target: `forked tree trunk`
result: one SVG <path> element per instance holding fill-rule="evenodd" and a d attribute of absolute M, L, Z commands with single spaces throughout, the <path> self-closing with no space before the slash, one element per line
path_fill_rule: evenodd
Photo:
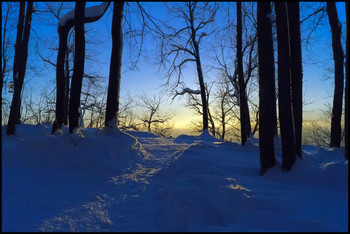
<path fill-rule="evenodd" d="M 122 64 L 123 42 L 123 14 L 124 2 L 114 2 L 113 16 L 112 27 L 112 50 L 110 64 L 110 69 L 108 89 L 107 102 L 105 122 L 105 126 L 114 128 L 118 126 L 118 120 L 119 102 L 120 94 L 121 74 Z M 149 129 L 150 132 L 150 126 Z"/>
<path fill-rule="evenodd" d="M 67 112 L 68 112 L 67 108 L 68 104 L 69 88 L 69 77 L 66 76 L 64 72 L 65 58 L 65 53 L 67 46 L 67 40 L 70 29 L 74 26 L 75 22 L 75 17 L 69 19 L 65 22 L 59 25 L 58 29 L 59 39 L 59 46 L 57 58 L 56 69 L 56 83 L 57 87 L 56 92 L 56 114 L 54 123 L 52 129 L 52 134 L 56 132 L 56 130 L 61 129 L 63 123 L 67 124 Z M 102 12 L 101 10 L 98 14 L 88 15 L 83 18 L 84 23 L 94 22 L 101 18 L 107 10 L 110 3 L 106 2 L 101 4 L 100 7 L 104 7 Z M 66 13 L 70 15 L 70 12 Z"/>
<path fill-rule="evenodd" d="M 291 75 L 292 97 L 293 116 L 295 131 L 295 138 L 296 154 L 301 158 L 302 144 L 302 80 L 303 76 L 302 69 L 302 61 L 301 40 L 300 25 L 299 6 L 299 2 L 287 2 L 288 14 L 288 21 L 290 45 L 290 63 Z"/>
<path fill-rule="evenodd" d="M 267 16 L 271 14 L 271 7 L 270 2 L 257 2 L 257 21 L 258 43 L 259 74 L 259 142 L 260 162 L 261 174 L 264 174 L 267 170 L 267 168 L 273 167 L 275 163 L 274 136 L 274 128 L 276 123 L 271 120 L 276 119 L 275 81 L 274 53 L 273 48 L 272 24 Z"/>
<path fill-rule="evenodd" d="M 85 37 L 84 22 L 85 2 L 76 2 L 75 13 L 75 46 L 74 63 L 74 67 L 72 80 L 71 87 L 71 91 L 69 107 L 69 132 L 73 133 L 74 129 L 80 130 L 80 104 L 81 90 L 84 71 L 85 47 Z"/>
<path fill-rule="evenodd" d="M 291 101 L 290 82 L 289 51 L 289 47 L 288 28 L 287 19 L 286 2 L 275 2 L 276 16 L 278 48 L 278 85 L 279 115 L 281 136 L 282 150 L 282 169 L 288 171 L 290 170 L 293 165 L 295 161 L 296 156 L 295 151 L 295 141 L 294 126 L 292 108 Z"/>
<path fill-rule="evenodd" d="M 340 147 L 341 141 L 341 125 L 342 105 L 344 84 L 343 81 L 344 77 L 343 66 L 343 51 L 341 43 L 341 25 L 338 18 L 335 2 L 327 2 L 327 12 L 332 33 L 332 45 L 334 62 L 335 82 L 333 102 L 332 116 L 331 121 L 331 132 L 330 147 Z"/>

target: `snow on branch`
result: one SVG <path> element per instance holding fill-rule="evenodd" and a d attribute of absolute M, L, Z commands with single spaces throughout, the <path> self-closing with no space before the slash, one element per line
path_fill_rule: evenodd
<path fill-rule="evenodd" d="M 180 95 L 184 95 L 186 93 L 193 94 L 197 94 L 195 95 L 201 94 L 201 91 L 199 90 L 193 90 L 189 88 L 185 88 L 180 92 L 176 91 L 176 93 L 174 97 L 172 98 L 173 100 L 176 96 Z"/>
<path fill-rule="evenodd" d="M 105 12 L 107 9 L 110 3 L 108 2 L 103 2 L 102 4 L 85 8 L 85 15 L 84 13 L 85 18 L 84 21 L 92 21 L 88 19 L 93 19 L 102 17 Z M 75 16 L 75 10 L 73 9 L 67 13 L 62 17 L 59 20 L 59 26 L 62 27 L 66 26 L 67 23 L 74 20 Z"/>

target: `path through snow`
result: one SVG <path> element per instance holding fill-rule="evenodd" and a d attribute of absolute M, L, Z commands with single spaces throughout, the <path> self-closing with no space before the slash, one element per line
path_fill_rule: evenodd
<path fill-rule="evenodd" d="M 104 193 L 97 195 L 88 202 L 82 203 L 77 206 L 65 210 L 54 217 L 44 220 L 39 229 L 41 231 L 105 231 L 118 230 L 118 223 L 123 223 L 124 228 L 128 226 L 124 221 L 133 220 L 128 216 L 136 216 L 139 214 L 137 210 L 133 210 L 134 206 L 130 207 L 125 206 L 124 204 L 142 195 L 142 194 L 150 183 L 154 175 L 177 159 L 192 144 L 182 143 L 174 143 L 174 139 L 158 137 L 152 134 L 143 132 L 129 132 L 136 137 L 143 147 L 148 153 L 149 159 L 126 168 L 122 173 L 111 178 L 105 182 L 105 189 Z M 113 211 L 113 223 L 111 220 L 111 208 Z M 132 223 L 129 227 L 132 228 Z"/>

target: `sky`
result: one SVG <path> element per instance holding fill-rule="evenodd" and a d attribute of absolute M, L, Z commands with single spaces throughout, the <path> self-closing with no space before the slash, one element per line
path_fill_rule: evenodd
<path fill-rule="evenodd" d="M 176 98 L 171 102 L 172 96 L 161 88 L 165 81 L 162 77 L 163 72 L 158 70 L 158 66 L 150 63 L 152 55 L 148 54 L 141 57 L 135 70 L 128 69 L 128 63 L 130 56 L 134 59 L 135 53 L 131 53 L 127 45 L 128 41 L 124 38 L 124 44 L 121 89 L 121 97 L 128 95 L 135 96 L 145 92 L 152 94 L 160 94 L 166 101 L 161 108 L 163 111 L 176 111 L 175 122 L 177 128 L 187 128 L 194 117 L 193 111 L 187 108 L 183 107 L 187 97 Z M 304 62 L 303 72 L 304 76 L 303 87 L 309 97 L 313 100 L 313 104 L 309 105 L 304 108 L 304 119 L 315 117 L 315 113 L 320 113 L 326 104 L 332 102 L 333 90 L 333 78 L 325 80 L 326 69 L 333 66 L 333 59 L 331 48 L 331 39 L 328 22 L 328 18 L 326 17 L 324 26 L 319 27 L 319 29 L 314 35 L 314 40 L 308 49 L 311 49 L 315 55 L 312 61 Z M 94 43 L 86 45 L 87 53 L 94 59 L 91 61 L 86 61 L 85 69 L 90 69 L 99 73 L 103 78 L 106 86 L 108 81 L 110 54 L 111 52 L 111 35 L 110 37 L 112 13 L 111 6 L 106 13 L 99 21 L 86 25 L 86 29 L 93 29 L 87 34 L 86 39 Z M 56 31 L 57 20 L 48 21 L 47 14 L 43 13 L 44 6 L 44 2 L 37 2 L 38 11 L 33 17 L 32 26 L 35 32 L 31 34 L 30 49 L 33 52 L 38 36 L 42 41 L 39 47 L 43 54 L 48 54 L 47 47 L 58 46 L 58 35 Z M 50 82 L 53 86 L 55 82 L 55 72 L 51 65 L 45 64 L 37 57 L 30 60 L 29 64 L 36 65 L 40 70 L 39 75 L 33 75 L 28 83 L 33 87 L 40 87 Z M 149 14 L 161 19 L 165 19 L 168 15 L 162 3 L 144 2 L 142 4 Z M 196 80 L 196 73 L 193 65 L 184 72 L 184 79 L 189 88 L 198 89 L 193 82 Z M 338 15 L 343 25 L 343 30 L 345 30 L 345 6 L 344 2 L 337 2 Z M 157 47 L 149 36 L 145 38 L 144 45 L 144 50 L 152 50 Z M 205 79 L 215 79 L 215 72 L 210 72 Z M 207 65 L 212 63 L 203 56 L 202 64 Z M 56 61 L 56 53 L 50 52 L 52 61 Z M 71 9 L 75 4 L 69 3 L 65 12 Z M 94 2 L 87 2 L 87 7 L 99 4 Z M 137 18 L 133 16 L 130 21 L 136 22 Z M 136 3 L 133 2 L 129 4 L 135 8 Z M 232 8 L 235 9 L 235 4 L 230 3 Z M 223 20 L 224 14 L 218 16 Z M 54 44 L 48 43 L 47 38 Z M 232 16 L 235 22 L 235 13 Z M 303 56 L 305 56 L 305 50 L 303 50 Z"/>

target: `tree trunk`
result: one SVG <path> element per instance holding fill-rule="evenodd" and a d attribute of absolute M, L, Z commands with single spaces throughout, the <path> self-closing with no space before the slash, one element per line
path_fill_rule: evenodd
<path fill-rule="evenodd" d="M 348 38 L 348 26 L 349 28 L 348 21 L 348 2 L 345 2 L 346 6 L 346 23 L 347 27 L 346 34 L 346 70 L 345 96 L 345 159 L 347 159 L 348 161 L 349 155 L 348 147 L 349 141 L 348 137 L 349 125 L 349 106 L 348 108 L 349 102 L 348 90 L 349 88 L 349 80 L 348 65 L 349 67 L 348 60 L 348 43 L 349 45 Z"/>
<path fill-rule="evenodd" d="M 334 62 L 335 80 L 332 115 L 331 124 L 331 134 L 330 147 L 340 147 L 341 139 L 341 126 L 342 104 L 344 84 L 343 81 L 344 77 L 343 66 L 343 51 L 341 43 L 341 25 L 338 18 L 335 2 L 327 2 L 327 12 L 332 33 L 332 45 Z"/>
<path fill-rule="evenodd" d="M 292 96 L 293 118 L 294 122 L 295 134 L 296 153 L 301 159 L 302 145 L 302 80 L 303 76 L 302 69 L 302 61 L 301 40 L 300 25 L 299 6 L 299 2 L 287 2 L 289 27 L 290 51 L 290 62 L 291 74 Z"/>
<path fill-rule="evenodd" d="M 2 58 L 1 59 L 2 63 L 1 64 L 1 93 L 3 88 L 4 75 L 5 67 L 6 67 L 5 62 L 7 62 L 3 59 L 4 55 L 4 51 L 3 51 L 4 49 L 2 41 L 3 36 L 5 41 L 6 28 L 5 30 L 6 25 L 6 21 L 7 21 L 5 18 L 4 32 L 1 34 L 4 35 L 0 37 L 1 53 Z M 3 19 L 2 12 L 2 4 L 1 7 L 1 11 L 0 15 L 1 14 L 0 25 L 0 29 L 1 33 L 3 31 L 2 28 L 2 17 Z"/>
<path fill-rule="evenodd" d="M 259 74 L 259 144 L 260 160 L 261 174 L 265 173 L 269 167 L 273 167 L 275 163 L 274 136 L 274 131 L 272 131 L 276 123 L 271 120 L 276 119 L 275 81 L 274 53 L 273 48 L 272 24 L 267 16 L 271 13 L 271 7 L 270 2 L 257 2 L 257 21 L 258 43 Z"/>
<path fill-rule="evenodd" d="M 120 91 L 121 77 L 122 63 L 123 41 L 123 14 L 124 2 L 114 2 L 113 16 L 112 27 L 112 42 L 113 40 L 110 67 L 109 83 L 108 87 L 107 104 L 105 122 L 105 126 L 114 128 L 118 126 L 118 119 L 119 103 Z"/>
<path fill-rule="evenodd" d="M 198 43 L 196 39 L 196 31 L 194 27 L 194 10 L 191 6 L 189 10 L 190 19 L 189 19 L 191 31 L 191 39 L 195 54 L 196 65 L 201 94 L 202 109 L 203 117 L 202 115 L 203 123 L 203 131 L 207 130 L 209 125 L 208 114 L 208 104 L 206 96 L 206 91 L 205 87 L 203 74 L 201 64 L 200 56 L 199 51 L 199 47 Z"/>
<path fill-rule="evenodd" d="M 281 136 L 282 148 L 282 169 L 288 171 L 290 170 L 293 165 L 295 161 L 296 154 L 295 153 L 295 141 L 294 126 L 292 108 L 291 102 L 290 81 L 289 53 L 289 49 L 288 26 L 287 21 L 286 2 L 275 2 L 276 16 L 278 48 L 278 85 L 279 115 Z"/>
<path fill-rule="evenodd" d="M 64 77 L 65 81 L 64 82 L 65 87 L 64 88 L 64 98 L 63 103 L 64 101 L 63 114 L 63 124 L 67 126 L 68 126 L 68 116 L 69 98 L 69 56 L 68 45 L 66 44 L 65 60 Z"/>
<path fill-rule="evenodd" d="M 199 83 L 200 84 L 201 96 L 202 105 L 203 111 L 202 110 L 203 116 L 203 130 L 204 132 L 207 128 L 208 130 L 208 104 L 206 98 L 204 81 L 201 64 L 200 58 L 198 53 L 196 59 L 197 70 Z M 198 50 L 198 45 L 196 46 L 197 50 L 196 51 Z"/>
<path fill-rule="evenodd" d="M 59 45 L 56 66 L 56 116 L 55 121 L 52 128 L 52 134 L 58 129 L 62 129 L 62 123 L 64 122 L 65 114 L 65 104 L 64 100 L 65 96 L 65 92 L 69 92 L 66 89 L 67 86 L 65 77 L 64 72 L 65 52 L 67 47 L 67 41 L 68 33 L 69 29 L 66 29 L 62 27 L 58 27 L 59 39 Z"/>
<path fill-rule="evenodd" d="M 67 124 L 67 113 L 69 90 L 69 79 L 64 73 L 65 55 L 65 51 L 67 47 L 67 40 L 70 29 L 74 26 L 75 22 L 75 18 L 73 18 L 64 23 L 64 25 L 59 25 L 58 29 L 59 37 L 59 46 L 57 58 L 56 69 L 56 83 L 57 87 L 56 91 L 56 114 L 55 121 L 52 128 L 52 135 L 57 129 L 61 129 L 63 123 Z M 105 6 L 104 11 L 97 15 L 84 17 L 85 14 L 83 12 L 83 20 L 85 23 L 94 22 L 101 18 L 104 14 L 108 7 L 110 3 L 108 3 Z M 102 3 L 101 6 L 107 3 Z"/>
<path fill-rule="evenodd" d="M 242 42 L 242 25 L 241 6 L 241 2 L 237 2 L 237 67 L 238 71 L 239 93 L 239 100 L 240 112 L 241 134 L 241 142 L 242 146 L 245 144 L 250 135 L 250 130 L 251 132 L 250 125 L 249 112 L 246 94 L 245 87 L 244 77 L 243 73 L 243 69 Z"/>
<path fill-rule="evenodd" d="M 85 46 L 84 16 L 86 2 L 76 2 L 75 13 L 75 46 L 74 63 L 74 67 L 71 87 L 71 91 L 69 107 L 69 132 L 73 133 L 75 128 L 80 132 L 80 104 L 81 90 L 84 71 Z"/>
<path fill-rule="evenodd" d="M 7 128 L 7 135 L 13 135 L 15 132 L 15 125 L 19 124 L 20 118 L 21 96 L 22 89 L 24 81 L 27 60 L 28 54 L 28 47 L 30 32 L 31 23 L 33 8 L 33 2 L 28 2 L 27 7 L 25 19 L 24 18 L 24 14 L 25 2 L 20 2 L 20 8 L 19 19 L 17 27 L 17 35 L 15 49 L 15 55 L 13 72 L 14 80 L 14 90 L 10 112 L 9 120 Z M 23 29 L 23 24 L 24 20 L 26 22 Z"/>

